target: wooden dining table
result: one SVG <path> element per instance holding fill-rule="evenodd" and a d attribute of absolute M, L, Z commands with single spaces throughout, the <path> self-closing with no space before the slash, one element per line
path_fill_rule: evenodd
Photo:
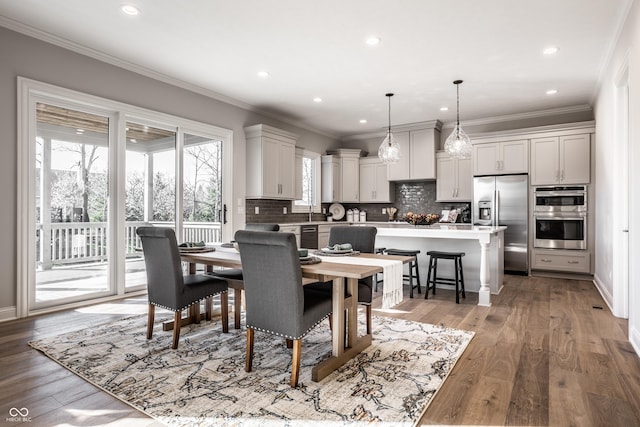
<path fill-rule="evenodd" d="M 312 370 L 312 381 L 320 381 L 356 355 L 372 344 L 372 334 L 358 335 L 357 307 L 358 297 L 358 280 L 372 276 L 383 271 L 381 266 L 358 264 L 354 258 L 354 263 L 341 263 L 326 261 L 314 264 L 300 264 L 304 283 L 332 281 L 333 324 L 332 331 L 332 356 L 315 366 Z M 197 264 L 204 264 L 209 271 L 214 266 L 230 268 L 242 268 L 240 254 L 233 249 L 223 249 L 210 252 L 181 254 L 181 259 L 189 264 L 189 273 L 195 274 Z M 370 258 L 379 258 L 385 260 L 395 260 L 406 263 L 416 258 L 409 256 L 396 256 L 360 253 L 357 257 Z M 236 284 L 234 302 L 235 316 L 237 320 L 236 327 L 239 327 L 239 320 L 241 293 L 241 287 Z"/>

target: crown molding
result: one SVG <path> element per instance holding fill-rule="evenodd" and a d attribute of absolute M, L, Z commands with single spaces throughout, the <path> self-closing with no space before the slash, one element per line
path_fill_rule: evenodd
<path fill-rule="evenodd" d="M 418 122 L 392 126 L 392 132 L 403 132 L 415 130 L 434 129 L 441 131 L 443 124 L 439 119 L 430 121 Z M 363 140 L 375 138 L 385 137 L 389 126 L 386 126 L 379 131 L 350 135 L 342 138 L 341 141 L 346 142 Z"/>
<path fill-rule="evenodd" d="M 586 104 L 574 106 L 557 108 L 523 113 L 518 113 L 472 120 L 461 121 L 461 126 L 469 126 L 482 125 L 507 122 L 521 120 L 551 116 L 592 111 L 592 107 Z M 444 124 L 442 128 L 445 129 L 454 129 L 456 122 L 452 121 Z"/>
<path fill-rule="evenodd" d="M 61 37 L 56 36 L 36 28 L 0 15 L 0 26 L 4 27 L 19 33 L 97 60 L 179 88 L 187 90 L 227 104 L 283 122 L 336 140 L 340 138 L 335 134 L 317 129 L 290 117 L 257 108 L 250 104 L 205 88 L 181 80 L 115 57 Z"/>

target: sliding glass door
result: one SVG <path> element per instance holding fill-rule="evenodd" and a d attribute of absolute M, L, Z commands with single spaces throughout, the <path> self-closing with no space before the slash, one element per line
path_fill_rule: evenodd
<path fill-rule="evenodd" d="M 234 226 L 226 221 L 232 182 L 232 133 L 228 130 L 24 79 L 19 78 L 19 138 L 18 173 L 17 316 L 21 317 L 59 307 L 146 290 L 146 275 L 141 245 L 135 230 L 141 226 L 165 226 L 175 229 L 178 241 L 217 242 L 228 240 Z"/>
<path fill-rule="evenodd" d="M 35 155 L 35 184 L 34 201 L 36 222 L 35 255 L 36 264 L 34 306 L 42 307 L 104 295 L 111 291 L 108 280 L 110 258 L 108 249 L 109 241 L 109 118 L 89 112 L 42 103 L 36 103 L 36 137 L 33 142 Z"/>

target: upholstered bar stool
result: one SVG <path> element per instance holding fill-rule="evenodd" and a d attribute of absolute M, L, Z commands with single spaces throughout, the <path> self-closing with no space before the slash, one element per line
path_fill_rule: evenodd
<path fill-rule="evenodd" d="M 459 303 L 459 294 L 462 293 L 462 297 L 466 298 L 465 293 L 462 262 L 462 257 L 465 256 L 465 252 L 452 252 L 430 251 L 426 253 L 429 259 L 428 275 L 426 285 L 425 299 L 428 298 L 429 289 L 433 289 L 433 293 L 435 296 L 436 284 L 454 284 L 456 292 L 456 303 Z M 437 270 L 439 259 L 450 260 L 454 261 L 455 278 L 448 278 L 438 277 Z"/>
<path fill-rule="evenodd" d="M 409 274 L 403 274 L 403 281 L 407 280 L 410 286 L 410 298 L 413 298 L 413 290 L 415 287 L 420 295 L 421 292 L 419 271 L 417 259 L 417 255 L 420 254 L 420 250 L 389 249 L 385 249 L 385 254 L 389 255 L 406 256 L 412 256 L 416 257 L 414 261 L 408 262 Z M 414 286 L 413 280 L 415 276 L 416 283 Z"/>

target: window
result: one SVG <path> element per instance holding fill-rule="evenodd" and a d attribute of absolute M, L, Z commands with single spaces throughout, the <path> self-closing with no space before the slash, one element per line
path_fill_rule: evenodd
<path fill-rule="evenodd" d="M 309 212 L 310 205 L 313 212 L 317 213 L 321 212 L 320 188 L 321 182 L 321 172 L 320 154 L 307 150 L 296 148 L 296 199 L 293 204 L 292 212 Z"/>

